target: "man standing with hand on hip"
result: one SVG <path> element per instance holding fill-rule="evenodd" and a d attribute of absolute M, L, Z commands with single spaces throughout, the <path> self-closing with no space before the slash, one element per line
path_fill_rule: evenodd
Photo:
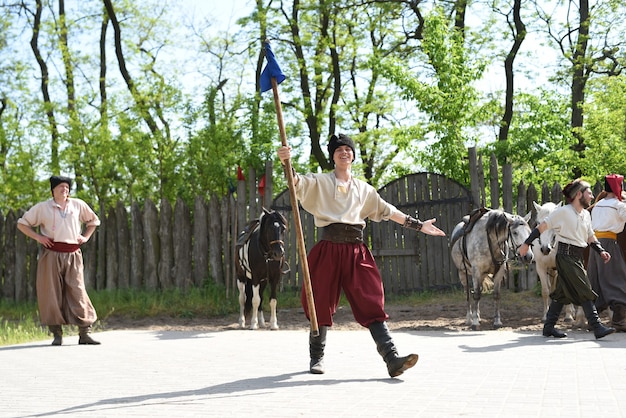
<path fill-rule="evenodd" d="M 95 345 L 101 343 L 92 339 L 90 335 L 91 327 L 97 319 L 97 315 L 85 288 L 83 269 L 83 259 L 80 246 L 88 241 L 100 223 L 98 216 L 82 199 L 70 198 L 71 181 L 68 177 L 52 176 L 50 182 L 52 198 L 37 204 L 27 211 L 18 221 L 17 228 L 23 233 L 41 244 L 38 260 L 36 287 L 41 324 L 48 326 L 54 337 L 52 345 L 62 345 L 63 325 L 73 324 L 79 327 L 79 344 Z"/>

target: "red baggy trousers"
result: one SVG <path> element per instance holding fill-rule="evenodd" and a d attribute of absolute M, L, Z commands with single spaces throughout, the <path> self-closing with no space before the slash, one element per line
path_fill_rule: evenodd
<path fill-rule="evenodd" d="M 332 326 L 333 318 L 340 300 L 342 289 L 350 305 L 355 319 L 362 326 L 367 327 L 374 322 L 384 322 L 389 318 L 384 309 L 384 290 L 381 276 L 371 252 L 365 244 L 359 243 L 338 243 L 324 240 L 318 242 L 311 250 L 308 256 L 308 261 L 313 295 L 318 323 L 319 326 Z M 303 285 L 301 298 L 306 316 L 310 319 L 305 289 Z"/>

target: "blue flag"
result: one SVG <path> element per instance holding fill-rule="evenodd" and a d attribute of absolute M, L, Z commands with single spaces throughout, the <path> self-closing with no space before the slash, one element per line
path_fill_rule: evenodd
<path fill-rule="evenodd" d="M 260 79 L 260 89 L 262 93 L 271 89 L 272 87 L 271 78 L 275 78 L 278 85 L 287 78 L 282 72 L 282 71 L 277 63 L 269 42 L 265 42 L 265 46 L 266 54 L 267 64 L 261 74 Z"/>

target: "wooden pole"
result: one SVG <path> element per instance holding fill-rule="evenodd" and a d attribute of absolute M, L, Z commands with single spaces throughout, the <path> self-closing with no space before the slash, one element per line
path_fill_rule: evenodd
<path fill-rule="evenodd" d="M 303 235 L 298 203 L 296 195 L 291 159 L 285 161 L 284 169 L 287 178 L 294 221 L 298 250 L 304 277 L 303 282 L 308 308 L 311 330 L 314 336 L 319 336 L 319 330 L 310 278 L 306 249 Z M 275 77 L 271 77 L 271 81 L 281 141 L 283 146 L 288 146 L 284 124 L 282 113 L 282 108 L 279 96 L 278 88 L 278 84 Z"/>

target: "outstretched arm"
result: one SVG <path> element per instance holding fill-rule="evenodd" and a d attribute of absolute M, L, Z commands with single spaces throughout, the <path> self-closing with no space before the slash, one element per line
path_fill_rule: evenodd
<path fill-rule="evenodd" d="M 425 221 L 421 221 L 410 216 L 399 212 L 393 215 L 390 219 L 403 226 L 406 228 L 415 230 L 424 233 L 428 235 L 437 236 L 446 236 L 445 232 L 440 229 L 434 225 L 436 218 L 433 218 Z"/>

